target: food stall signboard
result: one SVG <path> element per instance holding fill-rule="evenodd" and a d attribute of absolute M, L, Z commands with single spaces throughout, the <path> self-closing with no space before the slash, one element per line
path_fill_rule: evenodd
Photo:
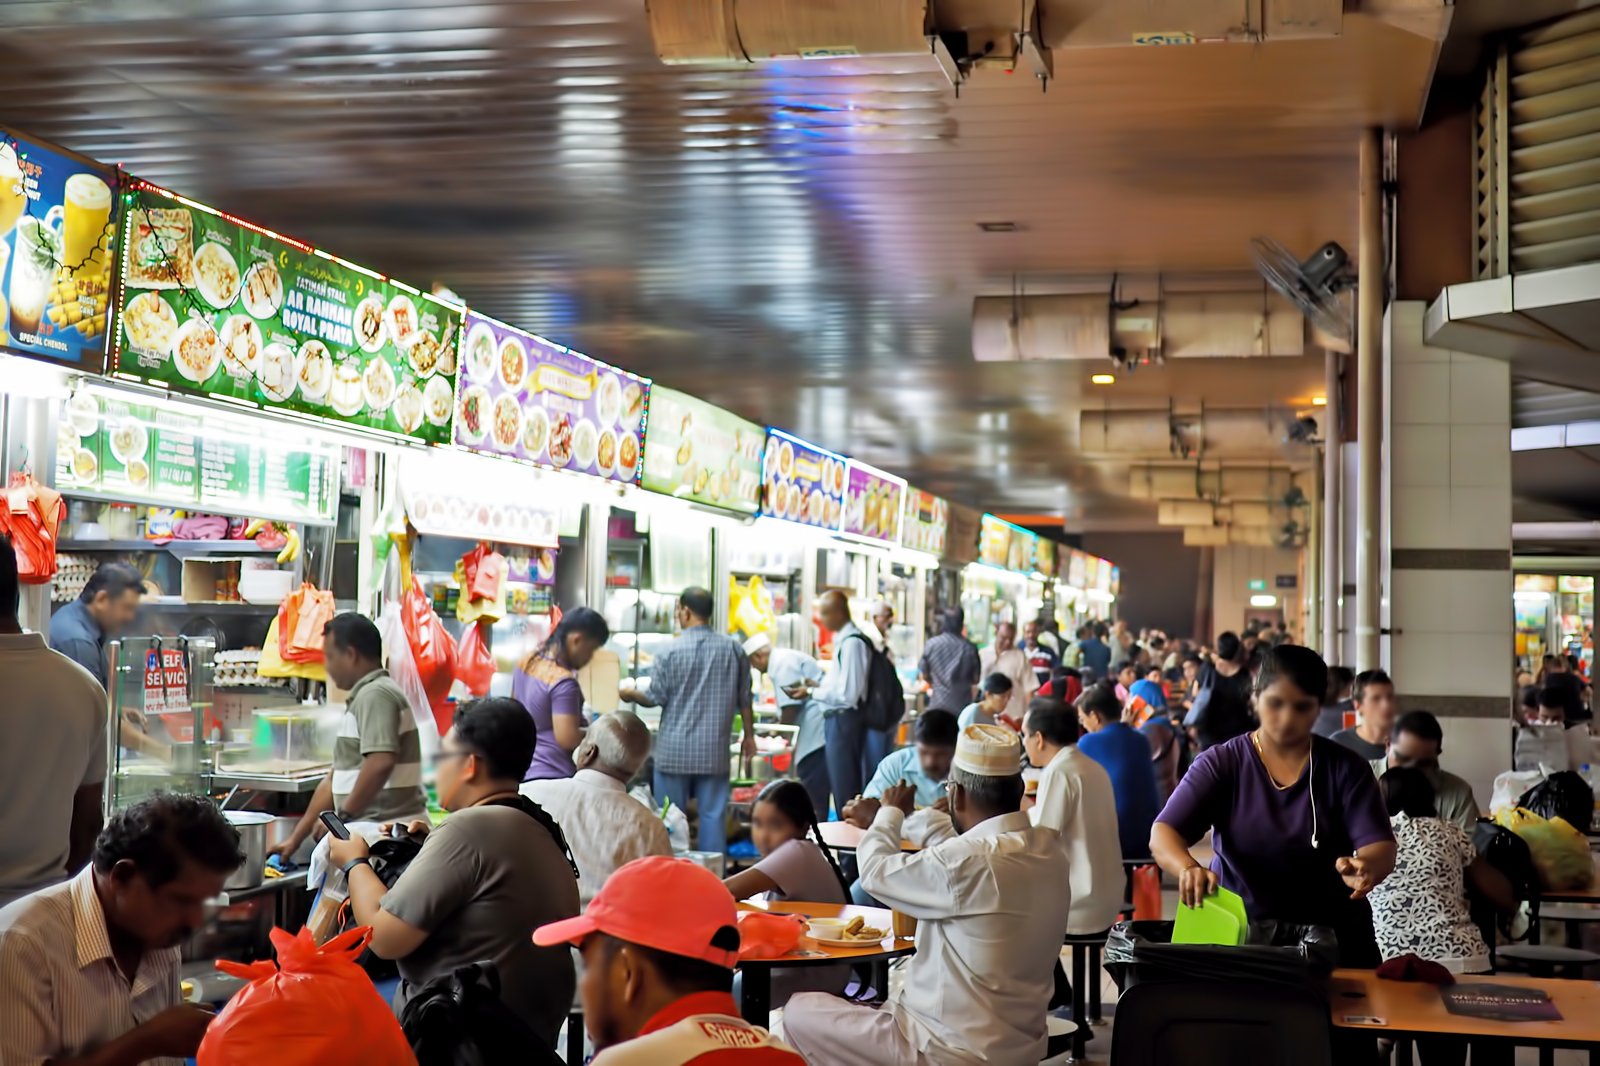
<path fill-rule="evenodd" d="M 1542 592 L 1549 593 L 1557 591 L 1557 583 L 1555 575 L 1531 574 L 1519 574 L 1514 576 L 1514 590 L 1518 592 Z"/>
<path fill-rule="evenodd" d="M 123 230 L 120 314 L 115 336 L 115 372 L 172 388 L 307 415 L 434 444 L 450 443 L 461 308 L 311 248 L 143 182 L 128 194 Z"/>
<path fill-rule="evenodd" d="M 0 280 L 8 282 L 0 292 L 0 347 L 98 374 L 104 370 L 117 180 L 115 170 L 0 128 Z"/>
<path fill-rule="evenodd" d="M 661 387 L 653 388 L 641 483 L 642 488 L 747 515 L 759 513 L 765 428 L 690 395 Z"/>
<path fill-rule="evenodd" d="M 477 541 L 487 541 L 553 549 L 559 547 L 559 504 L 538 471 L 450 450 L 409 450 L 398 458 L 398 485 L 408 520 L 420 533 Z"/>
<path fill-rule="evenodd" d="M 832 530 L 838 529 L 842 513 L 847 467 L 845 458 L 777 429 L 769 429 L 764 452 L 764 486 L 761 513 L 767 516 Z"/>
<path fill-rule="evenodd" d="M 893 545 L 900 543 L 900 529 L 904 514 L 904 498 L 907 486 L 904 480 L 851 458 L 848 465 L 845 500 L 840 532 L 844 535 L 877 543 Z"/>
<path fill-rule="evenodd" d="M 1034 570 L 1043 575 L 1048 580 L 1054 581 L 1057 567 L 1057 543 L 1041 536 L 1035 540 L 1035 549 Z"/>
<path fill-rule="evenodd" d="M 902 542 L 905 547 L 941 556 L 945 550 L 949 521 L 949 505 L 944 499 L 922 491 L 908 488 L 906 495 L 905 515 L 902 528 Z"/>
<path fill-rule="evenodd" d="M 621 482 L 635 482 L 639 469 L 651 382 L 475 312 L 469 312 L 460 357 L 461 371 L 455 433 L 455 443 L 477 450 Z"/>
<path fill-rule="evenodd" d="M 337 448 L 294 447 L 241 418 L 143 403 L 96 389 L 81 389 L 65 402 L 57 429 L 56 487 L 64 493 L 112 500 L 293 521 L 328 523 L 334 520 L 338 495 L 339 455 Z"/>
<path fill-rule="evenodd" d="M 1071 587 L 1082 590 L 1087 589 L 1086 580 L 1087 555 L 1073 548 L 1070 552 L 1066 576 L 1066 583 Z"/>
<path fill-rule="evenodd" d="M 979 549 L 979 560 L 988 565 L 1024 574 L 1031 573 L 1038 569 L 1038 552 L 1041 538 L 1036 534 L 986 513 L 981 519 Z M 1053 563 L 1053 543 L 1050 548 L 1050 558 Z"/>
<path fill-rule="evenodd" d="M 1557 590 L 1562 593 L 1577 594 L 1594 592 L 1594 576 L 1566 575 L 1557 577 Z"/>

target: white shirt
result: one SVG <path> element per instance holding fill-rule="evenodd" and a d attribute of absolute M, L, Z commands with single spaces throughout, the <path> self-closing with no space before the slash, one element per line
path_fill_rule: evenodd
<path fill-rule="evenodd" d="M 103 782 L 107 763 L 108 700 L 99 682 L 82 666 L 49 648 L 40 634 L 0 635 L 0 735 L 8 739 L 0 743 L 0 906 L 66 878 L 74 793 L 81 787 Z"/>
<path fill-rule="evenodd" d="M 797 699 L 786 694 L 785 690 L 803 681 L 820 682 L 825 678 L 819 663 L 813 657 L 795 649 L 774 648 L 770 653 L 767 674 L 774 687 L 777 706 L 784 708 L 805 702 L 804 697 Z"/>
<path fill-rule="evenodd" d="M 610 775 L 591 769 L 581 769 L 570 779 L 535 780 L 523 783 L 520 792 L 544 808 L 560 826 L 578 867 L 580 904 L 585 908 L 614 870 L 634 859 L 654 855 L 671 856 L 672 850 L 663 821 L 627 792 L 623 783 Z"/>
<path fill-rule="evenodd" d="M 885 904 L 919 920 L 917 951 L 908 964 L 905 982 L 887 1005 L 908 1040 L 929 1059 L 941 1063 L 1039 1063 L 1047 1051 L 1046 1016 L 1069 910 L 1067 857 L 1056 831 L 1031 825 L 1026 814 L 1015 812 L 985 821 L 960 836 L 915 853 L 901 852 L 904 814 L 896 808 L 882 807 L 858 848 L 862 888 Z"/>
<path fill-rule="evenodd" d="M 1019 721 L 1023 718 L 1030 700 L 1039 686 L 1038 681 L 1026 654 L 1015 646 L 997 655 L 992 645 L 983 649 L 980 655 L 981 672 L 984 679 L 993 673 L 1001 673 L 1012 681 L 1013 687 L 1004 713 Z"/>
<path fill-rule="evenodd" d="M 69 881 L 45 889 L 0 910 L 0 1062 L 0 1066 L 40 1066 L 48 1060 L 86 1056 L 180 1002 L 177 948 L 145 952 L 131 985 L 115 964 L 101 904 L 95 892 L 91 865 Z M 182 1058 L 147 1059 L 144 1066 L 182 1066 Z"/>
<path fill-rule="evenodd" d="M 833 643 L 834 661 L 828 674 L 814 694 L 814 700 L 828 711 L 833 712 L 855 708 L 860 705 L 866 694 L 872 645 L 866 635 L 851 621 L 837 632 Z"/>
<path fill-rule="evenodd" d="M 1071 906 L 1066 931 L 1073 933 L 1094 933 L 1107 929 L 1116 921 L 1124 900 L 1125 878 L 1113 787 L 1108 772 L 1095 760 L 1082 754 L 1075 745 L 1061 749 L 1043 769 L 1034 806 L 1028 813 L 1033 824 L 1058 830 L 1070 864 Z"/>

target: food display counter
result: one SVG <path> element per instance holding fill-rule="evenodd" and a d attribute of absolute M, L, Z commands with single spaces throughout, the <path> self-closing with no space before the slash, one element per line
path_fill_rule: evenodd
<path fill-rule="evenodd" d="M 1546 654 L 1567 654 L 1578 656 L 1582 676 L 1591 678 L 1594 655 L 1593 636 L 1595 618 L 1594 601 L 1595 576 L 1528 572 L 1519 572 L 1514 577 L 1513 603 L 1515 628 L 1515 653 L 1519 667 L 1537 675 Z"/>

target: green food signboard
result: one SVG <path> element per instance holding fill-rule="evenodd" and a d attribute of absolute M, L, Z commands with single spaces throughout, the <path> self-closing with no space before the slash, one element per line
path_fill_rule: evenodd
<path fill-rule="evenodd" d="M 124 218 L 122 294 L 114 365 L 117 372 L 180 390 L 244 401 L 438 444 L 450 443 L 461 309 L 300 244 L 256 228 L 142 182 L 128 196 Z"/>
<path fill-rule="evenodd" d="M 753 516 L 759 511 L 763 454 L 767 429 L 687 394 L 655 385 L 650 392 L 650 410 L 641 483 L 645 489 Z"/>

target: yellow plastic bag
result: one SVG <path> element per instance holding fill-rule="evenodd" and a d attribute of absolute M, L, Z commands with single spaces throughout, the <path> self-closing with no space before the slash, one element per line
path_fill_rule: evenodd
<path fill-rule="evenodd" d="M 281 657 L 279 650 L 278 618 L 274 615 L 264 640 L 257 672 L 261 677 L 278 678 L 301 678 L 324 682 L 328 680 L 324 663 L 286 663 Z"/>
<path fill-rule="evenodd" d="M 1542 885 L 1546 890 L 1569 890 L 1587 887 L 1593 881 L 1595 869 L 1586 836 L 1559 817 L 1546 819 L 1522 807 L 1496 815 L 1495 822 L 1516 833 L 1527 844 Z"/>
<path fill-rule="evenodd" d="M 759 574 L 750 578 L 748 584 L 741 584 L 737 578 L 730 578 L 730 617 L 732 621 L 731 629 L 748 637 L 761 633 L 776 633 L 776 617 L 772 596 Z"/>

